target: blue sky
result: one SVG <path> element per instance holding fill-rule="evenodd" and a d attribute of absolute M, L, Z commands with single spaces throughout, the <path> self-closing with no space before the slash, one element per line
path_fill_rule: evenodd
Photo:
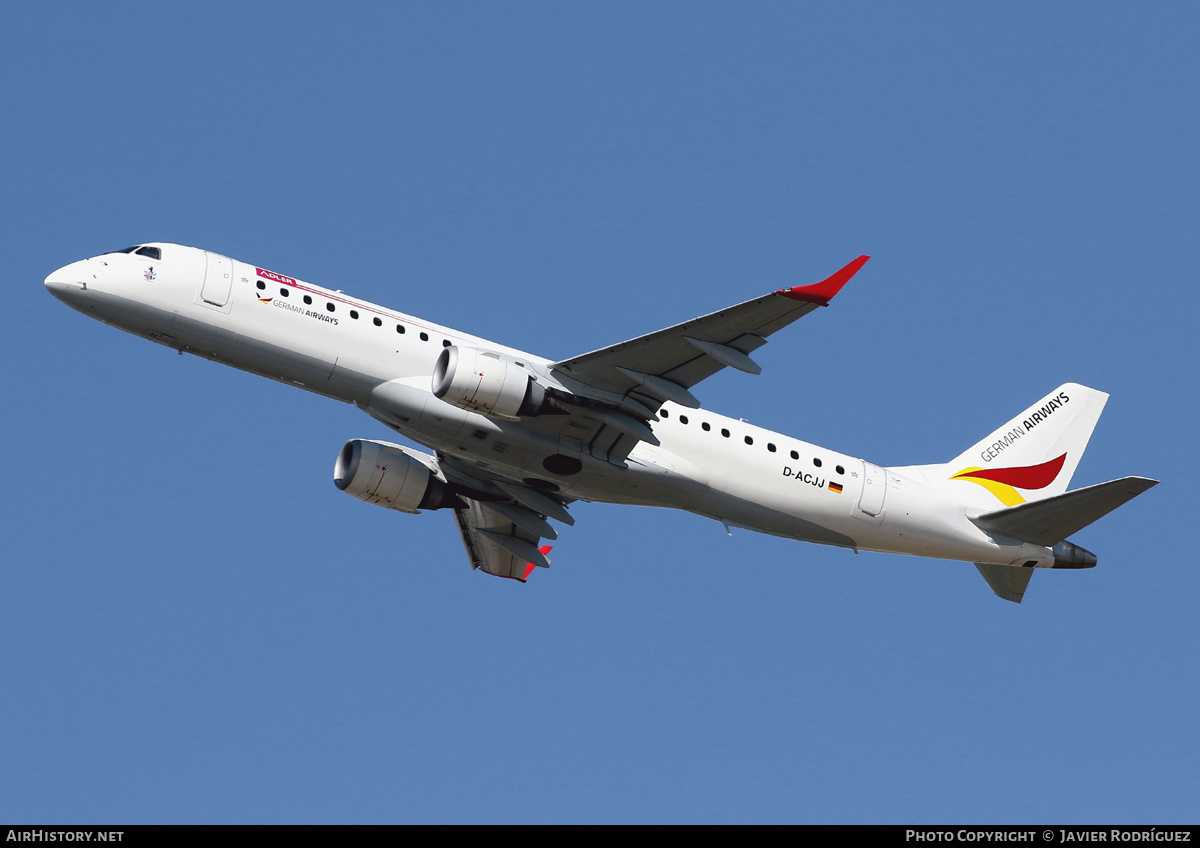
<path fill-rule="evenodd" d="M 1189 4 L 572 4 L 43 4 L 8 5 L 0 32 L 0 181 L 8 212 L 1 238 L 9 261 L 2 426 L 10 470 L 0 513 L 7 550 L 0 573 L 0 820 L 41 822 L 1194 822 L 1200 793 L 1194 504 L 1196 411 L 1197 11 Z M 689 514 L 585 504 L 555 547 L 553 568 L 523 585 L 471 573 L 449 514 L 396 515 L 344 496 L 330 483 L 334 457 L 347 437 L 388 438 L 388 431 L 354 409 L 137 340 L 73 313 L 44 292 L 43 277 L 71 260 L 151 239 L 194 244 L 551 357 L 568 357 L 786 286 L 816 282 L 862 252 L 874 257 L 832 305 L 776 336 L 759 354 L 763 376 L 722 373 L 700 387 L 709 408 L 887 465 L 946 461 L 1059 384 L 1075 380 L 1112 393 L 1074 485 L 1140 473 L 1163 484 L 1073 538 L 1101 556 L 1093 571 L 1037 574 L 1021 607 L 997 600 L 970 565 L 836 550 L 734 531 Z"/>

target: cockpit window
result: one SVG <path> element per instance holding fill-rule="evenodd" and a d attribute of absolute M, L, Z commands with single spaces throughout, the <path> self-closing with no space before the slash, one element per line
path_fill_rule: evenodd
<path fill-rule="evenodd" d="M 119 250 L 107 252 L 105 255 L 120 253 L 126 254 L 130 254 L 137 250 L 139 246 L 135 244 L 134 246 Z"/>
<path fill-rule="evenodd" d="M 157 247 L 143 247 L 136 251 L 137 255 L 145 256 L 157 260 L 161 260 L 161 249 Z"/>

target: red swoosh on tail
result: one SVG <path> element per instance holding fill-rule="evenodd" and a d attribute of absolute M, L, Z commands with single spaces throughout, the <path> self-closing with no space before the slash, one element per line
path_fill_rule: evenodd
<path fill-rule="evenodd" d="M 1056 458 L 1037 465 L 1022 467 L 987 469 L 961 473 L 950 479 L 969 478 L 977 478 L 990 480 L 1023 489 L 1041 489 L 1051 484 L 1057 477 L 1065 463 L 1066 453 Z"/>

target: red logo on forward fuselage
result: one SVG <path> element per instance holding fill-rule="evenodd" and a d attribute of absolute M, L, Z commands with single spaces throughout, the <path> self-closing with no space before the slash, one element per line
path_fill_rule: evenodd
<path fill-rule="evenodd" d="M 291 286 L 296 286 L 298 282 L 294 279 L 271 271 L 255 267 L 258 276 L 280 283 Z"/>

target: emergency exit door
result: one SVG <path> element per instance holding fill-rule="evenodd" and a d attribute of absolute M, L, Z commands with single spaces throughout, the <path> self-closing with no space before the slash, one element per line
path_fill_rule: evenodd
<path fill-rule="evenodd" d="M 859 509 L 868 516 L 876 517 L 882 513 L 886 494 L 886 475 L 882 468 L 869 462 L 864 462 L 864 478 L 862 490 L 859 501 Z"/>

